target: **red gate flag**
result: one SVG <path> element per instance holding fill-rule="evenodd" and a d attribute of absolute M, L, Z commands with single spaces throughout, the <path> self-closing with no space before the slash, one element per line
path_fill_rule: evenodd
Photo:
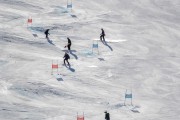
<path fill-rule="evenodd" d="M 52 64 L 52 68 L 58 68 L 58 64 Z"/>
<path fill-rule="evenodd" d="M 80 117 L 78 115 L 77 120 L 84 120 L 84 116 Z"/>
<path fill-rule="evenodd" d="M 32 23 L 32 18 L 29 18 L 28 21 L 28 23 Z"/>

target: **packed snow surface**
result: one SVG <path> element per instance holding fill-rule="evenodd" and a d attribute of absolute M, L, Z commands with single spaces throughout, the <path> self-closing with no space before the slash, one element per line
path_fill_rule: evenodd
<path fill-rule="evenodd" d="M 76 120 L 77 112 L 81 116 L 84 111 L 85 120 L 103 120 L 105 109 L 109 112 L 112 120 L 180 120 L 180 21 L 180 0 L 73 0 L 73 10 L 66 8 L 67 0 L 0 0 L 0 120 Z M 71 68 L 63 67 L 63 58 L 64 54 L 68 49 L 63 47 L 67 44 L 67 36 L 72 40 L 72 50 L 70 54 L 70 60 Z M 134 106 L 130 105 L 131 100 L 127 99 L 125 106 L 124 103 L 126 88 L 129 93 L 132 89 L 133 100 L 132 100 Z M 102 27 L 105 31 L 106 35 L 106 42 L 103 44 L 99 39 Z M 44 31 L 50 28 L 50 33 L 49 40 L 45 38 Z M 52 62 L 59 65 L 59 70 L 51 70 Z M 93 40 L 99 44 L 99 54 L 97 48 L 92 49 Z M 32 19 L 32 24 L 27 23 L 28 19 Z"/>

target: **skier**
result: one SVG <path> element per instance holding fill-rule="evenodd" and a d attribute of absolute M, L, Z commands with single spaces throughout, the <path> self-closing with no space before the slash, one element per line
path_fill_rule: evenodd
<path fill-rule="evenodd" d="M 49 34 L 50 36 L 49 32 L 49 29 L 47 29 L 44 33 L 46 36 L 47 39 Z"/>
<path fill-rule="evenodd" d="M 105 118 L 106 120 L 110 120 L 110 115 L 107 111 L 103 112 L 105 113 Z"/>
<path fill-rule="evenodd" d="M 105 33 L 102 27 L 101 29 L 102 33 L 100 35 L 100 39 L 101 41 L 105 41 Z"/>
<path fill-rule="evenodd" d="M 65 48 L 68 47 L 69 52 L 71 49 L 71 40 L 68 38 L 67 37 L 68 43 L 65 47 Z"/>
<path fill-rule="evenodd" d="M 68 61 L 69 58 L 70 60 L 70 55 L 69 57 L 68 53 L 65 52 L 65 54 L 63 58 L 64 58 L 64 65 L 66 66 L 65 60 L 68 64 L 69 67 L 70 65 Z"/>

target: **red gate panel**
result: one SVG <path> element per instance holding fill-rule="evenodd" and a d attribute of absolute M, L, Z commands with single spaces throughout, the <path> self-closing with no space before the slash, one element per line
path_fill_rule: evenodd
<path fill-rule="evenodd" d="M 52 68 L 58 68 L 58 64 L 52 64 Z"/>

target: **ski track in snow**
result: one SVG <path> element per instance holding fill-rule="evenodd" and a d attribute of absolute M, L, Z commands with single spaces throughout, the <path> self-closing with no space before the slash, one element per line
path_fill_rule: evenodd
<path fill-rule="evenodd" d="M 89 120 L 104 119 L 104 111 L 107 110 L 110 114 L 112 120 L 180 120 L 180 109 L 178 108 L 180 99 L 180 84 L 179 80 L 180 74 L 180 41 L 180 16 L 180 4 L 179 0 L 140 0 L 136 1 L 126 0 L 99 0 L 83 1 L 85 0 L 74 1 L 72 12 L 66 8 L 66 0 L 59 0 L 47 1 L 38 0 L 34 1 L 30 0 L 0 0 L 0 7 L 0 80 L 0 120 L 69 120 L 76 119 L 77 112 L 80 114 L 85 113 L 85 119 Z M 70 63 L 72 68 L 70 69 L 63 66 L 63 59 L 64 53 L 68 50 L 63 46 L 67 45 L 67 36 L 72 40 L 72 49 Z M 99 56 L 96 49 L 94 49 L 95 54 L 92 54 L 92 48 L 93 40 L 99 40 L 100 28 L 104 28 L 106 35 L 106 43 L 98 42 L 99 46 Z M 126 89 L 132 89 L 133 95 L 133 106 L 128 105 L 124 107 L 124 95 Z M 52 76 L 51 73 L 52 60 L 57 61 L 59 66 L 58 73 L 54 70 Z M 49 39 L 44 38 L 44 29 L 50 29 L 50 34 Z M 27 25 L 27 19 L 30 17 L 34 20 L 32 25 Z M 130 104 L 130 100 L 128 100 L 126 104 Z M 37 35 L 35 38 L 33 34 Z"/>

